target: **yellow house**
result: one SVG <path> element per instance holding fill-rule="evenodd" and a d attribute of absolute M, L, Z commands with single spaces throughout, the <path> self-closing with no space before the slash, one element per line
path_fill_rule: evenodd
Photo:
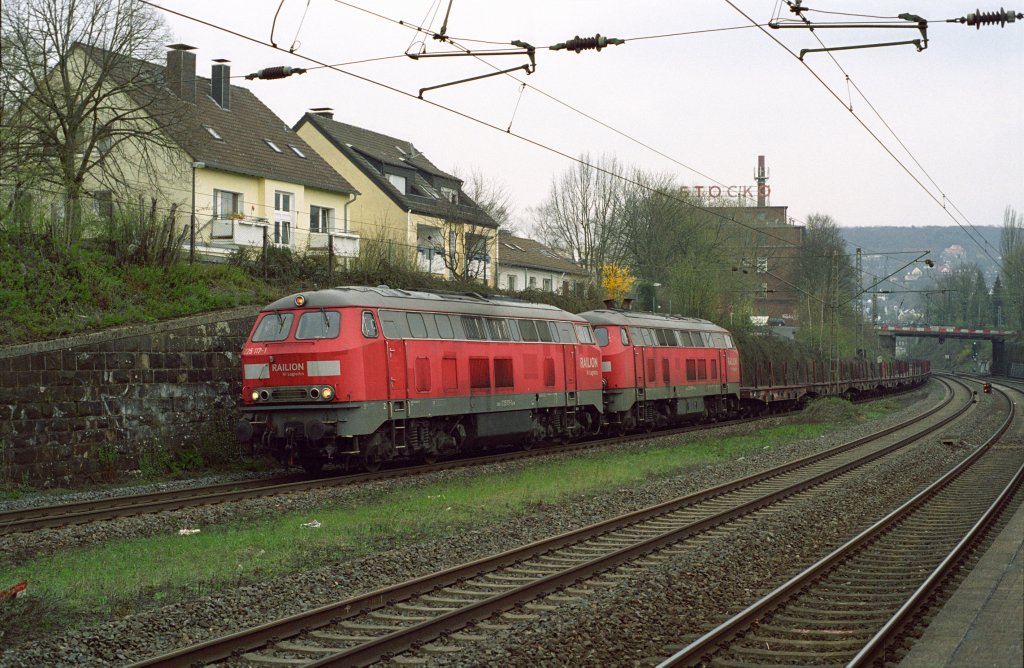
<path fill-rule="evenodd" d="M 359 192 L 248 89 L 231 84 L 229 64 L 223 60 L 213 60 L 210 78 L 197 76 L 194 48 L 179 43 L 168 48 L 166 65 L 149 65 L 164 72 L 152 79 L 164 85 L 151 87 L 143 99 L 134 100 L 149 112 L 163 134 L 160 151 L 129 145 L 118 146 L 100 166 L 102 171 L 117 170 L 120 193 L 103 191 L 108 180 L 97 175 L 91 194 L 99 200 L 119 204 L 131 198 L 125 192 L 133 192 L 143 200 L 157 199 L 161 211 L 173 210 L 184 235 L 184 246 L 202 258 L 225 257 L 239 248 L 273 246 L 300 252 L 329 250 L 339 257 L 356 257 L 359 252 L 359 236 L 346 233 L 348 208 Z"/>
<path fill-rule="evenodd" d="M 239 247 L 271 245 L 299 251 L 331 249 L 338 256 L 356 257 L 359 251 L 358 236 L 345 233 L 348 208 L 359 192 L 326 162 L 248 89 L 230 84 L 230 66 L 224 61 L 214 61 L 209 79 L 196 76 L 195 55 L 186 45 L 174 45 L 169 52 L 165 78 L 172 94 L 195 108 L 192 122 L 168 128 L 187 156 L 190 176 L 189 194 L 194 196 L 196 251 L 209 255 L 227 254 Z"/>
<path fill-rule="evenodd" d="M 360 192 L 351 209 L 345 230 L 366 239 L 381 239 L 407 252 L 422 270 L 439 276 L 478 280 L 495 287 L 498 256 L 497 223 L 463 191 L 460 179 L 439 169 L 408 141 L 336 121 L 329 109 L 319 109 L 305 114 L 294 127 L 295 133 L 317 151 L 333 169 Z"/>

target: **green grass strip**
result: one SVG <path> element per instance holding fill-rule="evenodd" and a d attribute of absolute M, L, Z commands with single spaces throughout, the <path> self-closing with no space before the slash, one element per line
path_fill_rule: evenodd
<path fill-rule="evenodd" d="M 121 611 L 137 602 L 218 588 L 294 572 L 371 552 L 375 546 L 400 540 L 441 538 L 515 516 L 534 504 L 553 504 L 570 497 L 603 493 L 647 478 L 672 474 L 687 466 L 733 459 L 747 452 L 769 448 L 795 439 L 812 438 L 827 430 L 825 425 L 784 425 L 749 435 L 716 440 L 707 439 L 681 447 L 661 447 L 625 452 L 603 452 L 528 466 L 517 472 L 467 477 L 463 480 L 400 489 L 360 500 L 359 504 L 294 512 L 270 519 L 201 528 L 201 533 L 185 536 L 175 534 L 133 539 L 56 553 L 15 567 L 0 567 L 0 583 L 29 579 L 32 595 L 71 612 Z M 301 526 L 315 518 L 322 523 L 318 530 Z"/>

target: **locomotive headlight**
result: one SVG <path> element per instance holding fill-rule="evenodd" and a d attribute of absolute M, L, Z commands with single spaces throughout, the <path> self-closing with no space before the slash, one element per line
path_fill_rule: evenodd
<path fill-rule="evenodd" d="M 251 401 L 255 402 L 259 400 L 259 392 L 256 390 L 252 390 L 250 395 Z"/>
<path fill-rule="evenodd" d="M 305 303 L 306 299 L 305 296 L 300 294 L 295 297 L 294 302 L 297 307 L 302 307 Z"/>
<path fill-rule="evenodd" d="M 321 396 L 324 400 L 328 401 L 332 399 L 334 395 L 334 389 L 328 386 L 326 386 L 321 389 Z"/>

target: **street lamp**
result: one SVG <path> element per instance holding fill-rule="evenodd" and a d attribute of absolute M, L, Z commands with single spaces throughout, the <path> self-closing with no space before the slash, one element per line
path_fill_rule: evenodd
<path fill-rule="evenodd" d="M 656 288 L 661 287 L 662 284 L 656 282 L 652 284 L 652 313 L 656 313 Z"/>
<path fill-rule="evenodd" d="M 196 221 L 196 188 L 195 184 L 196 178 L 196 169 L 201 169 L 206 167 L 205 162 L 199 161 L 192 161 L 192 168 L 191 203 L 190 238 L 190 245 L 189 264 L 194 263 L 195 249 Z"/>

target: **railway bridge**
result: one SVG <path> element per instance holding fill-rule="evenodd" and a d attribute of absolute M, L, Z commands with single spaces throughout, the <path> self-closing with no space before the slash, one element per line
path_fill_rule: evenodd
<path fill-rule="evenodd" d="M 877 325 L 873 328 L 879 338 L 880 346 L 891 355 L 895 355 L 896 337 L 923 338 L 938 338 L 941 344 L 946 338 L 977 340 L 987 340 L 992 342 L 992 358 L 991 373 L 995 375 L 1006 375 L 1005 341 L 1017 335 L 1015 331 L 986 328 L 980 329 L 960 327 L 914 325 Z"/>

